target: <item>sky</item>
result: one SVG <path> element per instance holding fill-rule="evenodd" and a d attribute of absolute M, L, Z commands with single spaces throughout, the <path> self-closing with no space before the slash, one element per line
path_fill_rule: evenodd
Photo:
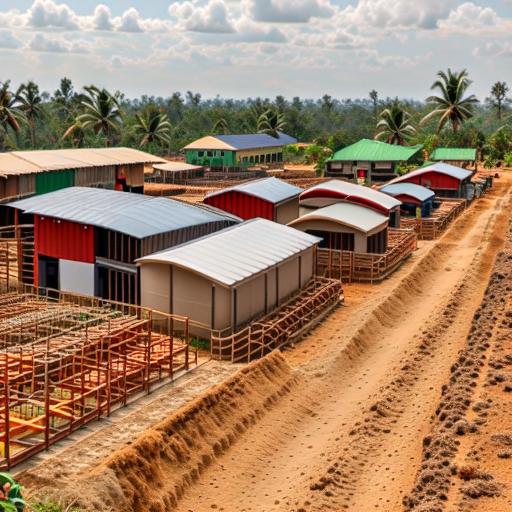
<path fill-rule="evenodd" d="M 328 94 L 336 98 L 364 98 L 372 88 L 379 92 L 379 96 L 424 99 L 439 70 L 466 68 L 473 82 L 471 91 L 483 100 L 496 80 L 512 83 L 512 0 L 463 1 L 453 0 L 114 0 L 101 3 L 96 0 L 0 0 L 0 81 L 11 79 L 14 86 L 31 79 L 37 82 L 43 90 L 54 92 L 63 76 L 71 78 L 77 89 L 92 83 L 113 91 L 119 90 L 132 98 L 143 95 L 168 97 L 175 91 L 194 91 L 206 98 L 218 96 L 238 98 L 275 96 L 315 98 Z"/>

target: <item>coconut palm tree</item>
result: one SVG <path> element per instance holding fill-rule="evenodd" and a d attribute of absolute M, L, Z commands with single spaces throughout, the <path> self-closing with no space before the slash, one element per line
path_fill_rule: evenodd
<path fill-rule="evenodd" d="M 139 138 L 139 145 L 143 146 L 150 143 L 169 144 L 171 139 L 171 133 L 172 127 L 166 114 L 160 111 L 156 108 L 148 108 L 144 114 L 136 114 L 137 123 L 133 127 L 134 132 Z"/>
<path fill-rule="evenodd" d="M 377 140 L 385 138 L 387 143 L 391 144 L 404 145 L 408 138 L 416 134 L 416 130 L 411 123 L 411 115 L 403 109 L 398 100 L 395 100 L 390 106 L 382 111 L 379 116 L 379 120 L 376 126 L 377 132 L 375 136 Z"/>
<path fill-rule="evenodd" d="M 74 124 L 66 130 L 63 139 L 72 134 L 75 130 L 80 128 L 86 130 L 91 128 L 96 135 L 103 134 L 105 137 L 107 146 L 112 144 L 115 133 L 119 130 L 122 120 L 122 112 L 118 100 L 105 89 L 99 89 L 94 86 L 84 87 L 89 96 L 80 102 L 83 112 L 76 119 Z"/>
<path fill-rule="evenodd" d="M 439 71 L 438 74 L 439 79 L 434 82 L 430 89 L 440 91 L 440 96 L 431 96 L 427 98 L 427 102 L 435 107 L 433 111 L 428 114 L 422 119 L 421 123 L 424 123 L 435 117 L 439 117 L 437 131 L 440 132 L 449 121 L 455 133 L 464 121 L 472 117 L 474 104 L 478 103 L 478 99 L 473 95 L 465 97 L 465 94 L 472 82 L 469 80 L 467 71 L 465 69 L 459 72 L 452 72 L 450 68 L 447 72 Z"/>
<path fill-rule="evenodd" d="M 280 137 L 279 136 L 279 132 L 283 132 L 286 125 L 284 114 L 272 109 L 269 109 L 259 116 L 257 124 L 257 129 L 258 133 L 264 133 L 276 138 Z"/>
<path fill-rule="evenodd" d="M 228 134 L 229 132 L 229 128 L 228 123 L 225 118 L 220 118 L 215 121 L 215 122 L 212 128 L 212 133 L 215 134 Z"/>
<path fill-rule="evenodd" d="M 34 150 L 36 147 L 36 121 L 43 116 L 42 102 L 42 98 L 39 93 L 39 86 L 32 81 L 30 81 L 26 84 L 22 84 L 17 91 L 16 96 L 19 103 L 19 108 L 24 114 L 28 122 L 32 147 Z"/>
<path fill-rule="evenodd" d="M 18 100 L 15 94 L 10 91 L 10 81 L 8 80 L 4 82 L 0 82 L 0 124 L 6 133 L 10 127 L 14 132 L 19 132 L 21 117 L 18 108 Z"/>

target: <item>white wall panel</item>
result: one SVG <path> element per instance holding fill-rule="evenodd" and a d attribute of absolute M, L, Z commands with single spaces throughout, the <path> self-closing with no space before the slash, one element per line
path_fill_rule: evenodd
<path fill-rule="evenodd" d="M 59 265 L 60 289 L 64 291 L 72 292 L 84 295 L 94 295 L 94 264 L 73 261 L 61 259 Z"/>

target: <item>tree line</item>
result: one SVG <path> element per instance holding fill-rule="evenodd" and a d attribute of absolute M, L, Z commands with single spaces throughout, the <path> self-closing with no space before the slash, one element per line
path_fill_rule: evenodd
<path fill-rule="evenodd" d="M 393 98 L 380 99 L 377 91 L 373 90 L 363 99 L 336 99 L 326 94 L 318 100 L 295 97 L 289 100 L 280 95 L 275 98 L 225 99 L 219 97 L 204 100 L 200 94 L 189 91 L 184 95 L 176 91 L 168 97 L 145 96 L 130 100 L 120 91 L 113 92 L 91 85 L 78 92 L 69 78 L 63 78 L 54 93 L 42 92 L 36 82 L 30 81 L 13 90 L 9 79 L 0 83 L 0 150 L 106 146 L 121 145 L 140 148 L 158 154 L 174 154 L 191 141 L 208 134 L 245 133 L 266 133 L 275 137 L 280 130 L 299 139 L 333 151 L 364 138 L 374 138 L 396 144 L 424 144 L 428 150 L 436 146 L 477 147 L 489 164 L 509 158 L 512 166 L 512 125 L 508 84 L 496 81 L 485 101 L 480 102 L 470 91 L 471 81 L 466 70 L 456 71 L 440 71 L 431 88 L 436 93 L 422 101 Z"/>

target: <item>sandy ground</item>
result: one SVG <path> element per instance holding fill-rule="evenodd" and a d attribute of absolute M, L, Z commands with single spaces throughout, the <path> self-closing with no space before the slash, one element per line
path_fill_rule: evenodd
<path fill-rule="evenodd" d="M 443 386 L 451 382 L 459 351 L 466 349 L 470 331 L 477 329 L 473 313 L 481 305 L 496 256 L 504 244 L 510 213 L 512 176 L 504 173 L 491 192 L 471 206 L 437 242 L 421 242 L 420 248 L 400 270 L 379 286 L 351 285 L 345 288 L 346 306 L 338 309 L 307 337 L 283 355 L 294 379 L 278 386 L 278 377 L 268 377 L 281 391 L 267 403 L 259 393 L 258 414 L 250 414 L 250 403 L 243 403 L 244 390 L 234 394 L 222 412 L 215 412 L 215 422 L 203 412 L 202 421 L 211 428 L 198 427 L 184 442 L 187 454 L 158 452 L 159 441 L 176 438 L 176 427 L 162 426 L 136 446 L 105 462 L 94 477 L 99 482 L 108 475 L 104 488 L 130 489 L 133 496 L 145 478 L 159 483 L 162 498 L 150 506 L 137 500 L 137 506 L 120 506 L 117 510 L 173 510 L 198 512 L 215 509 L 233 512 L 344 510 L 356 512 L 404 510 L 404 504 L 422 503 L 424 490 L 416 491 L 427 457 L 423 439 L 435 434 Z M 140 428 L 125 436 L 118 434 L 125 428 L 119 423 L 114 441 L 104 431 L 95 436 L 94 457 L 87 457 L 75 444 L 43 460 L 21 476 L 35 491 L 45 486 L 61 467 L 66 467 L 65 481 L 81 479 L 105 456 L 136 435 Z M 460 499 L 462 485 L 456 475 L 446 481 L 452 490 L 443 497 L 445 508 L 422 508 L 423 512 L 439 510 L 466 510 L 466 501 Z M 478 438 L 467 438 L 453 452 L 447 465 L 463 463 L 474 451 Z M 123 423 L 128 426 L 137 417 L 141 427 L 164 417 L 174 406 L 165 407 L 145 422 L 139 421 L 148 413 L 143 403 Z M 219 374 L 205 380 L 205 387 L 225 377 L 219 365 Z M 488 393 L 491 388 L 482 381 L 475 384 L 478 393 Z M 128 461 L 146 450 L 152 455 L 144 461 Z M 191 449 L 204 452 L 200 462 L 192 461 Z M 211 436 L 212 448 L 208 453 L 196 436 L 203 436 L 204 446 Z M 176 474 L 187 466 L 187 473 L 177 485 Z M 506 464 L 508 459 L 495 456 L 491 460 Z M 497 422 L 506 421 L 496 407 Z M 148 468 L 156 457 L 159 468 Z M 225 432 L 221 443 L 212 438 Z M 135 473 L 123 480 L 123 471 Z M 500 391 L 503 400 L 512 395 Z M 147 438 L 155 441 L 149 450 Z M 490 510 L 511 510 L 507 507 Z"/>

